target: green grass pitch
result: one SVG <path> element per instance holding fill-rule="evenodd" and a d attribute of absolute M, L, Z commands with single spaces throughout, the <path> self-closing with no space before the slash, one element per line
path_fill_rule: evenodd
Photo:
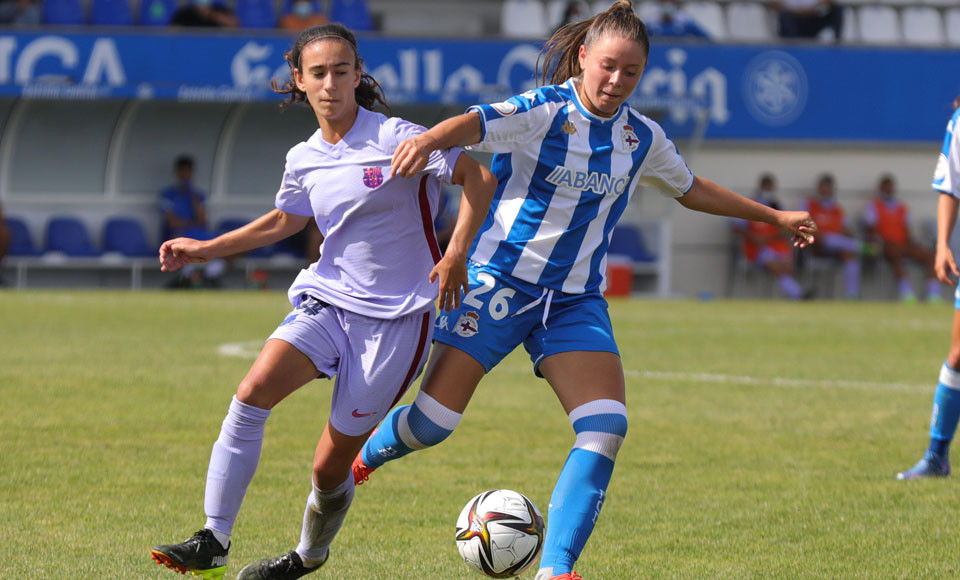
<path fill-rule="evenodd" d="M 620 300 L 610 304 L 628 383 L 629 430 L 598 526 L 577 568 L 586 580 L 808 578 L 812 579 L 949 578 L 960 576 L 960 490 L 955 480 L 896 482 L 893 475 L 916 461 L 924 450 L 933 390 L 948 345 L 952 312 L 948 306 L 904 306 L 890 303 L 658 302 Z M 249 352 L 273 330 L 289 308 L 282 293 L 29 292 L 0 292 L 0 578 L 175 578 L 148 557 L 151 545 L 182 540 L 203 525 L 203 485 L 209 453 L 232 394 L 252 360 L 219 352 L 227 342 Z M 526 493 L 545 514 L 552 486 L 572 442 L 572 429 L 547 384 L 532 375 L 527 357 L 518 350 L 486 378 L 456 433 L 444 444 L 387 466 L 360 489 L 328 564 L 316 577 L 376 580 L 397 578 L 478 579 L 460 560 L 453 542 L 454 521 L 466 500 L 486 488 L 507 487 Z M 249 561 L 291 550 L 297 542 L 314 446 L 326 419 L 332 382 L 315 381 L 278 406 L 269 421 L 260 465 L 238 519 L 227 579 Z"/>

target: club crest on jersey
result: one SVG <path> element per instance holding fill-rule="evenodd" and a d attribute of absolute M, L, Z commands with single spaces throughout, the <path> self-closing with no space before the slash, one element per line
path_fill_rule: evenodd
<path fill-rule="evenodd" d="M 501 102 L 490 105 L 501 115 L 504 116 L 509 116 L 514 114 L 518 109 L 517 105 L 509 102 Z"/>
<path fill-rule="evenodd" d="M 479 331 L 478 321 L 480 316 L 472 310 L 461 315 L 458 320 L 454 329 L 455 334 L 467 338 L 476 335 Z"/>
<path fill-rule="evenodd" d="M 630 152 L 634 151 L 638 148 L 640 141 L 630 125 L 625 125 L 622 130 L 621 137 L 623 148 Z"/>
<path fill-rule="evenodd" d="M 567 135 L 573 135 L 578 131 L 571 121 L 567 120 L 561 126 L 561 131 Z"/>
<path fill-rule="evenodd" d="M 369 188 L 375 188 L 380 186 L 383 182 L 383 175 L 380 167 L 368 167 L 363 169 L 363 184 Z"/>

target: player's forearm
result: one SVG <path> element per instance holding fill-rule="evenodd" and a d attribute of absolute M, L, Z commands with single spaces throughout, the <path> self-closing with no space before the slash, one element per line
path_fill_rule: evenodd
<path fill-rule="evenodd" d="M 778 225 L 777 211 L 769 207 L 737 194 L 713 182 L 696 176 L 691 190 L 677 200 L 680 204 L 689 209 L 715 215 L 738 218 Z"/>
<path fill-rule="evenodd" d="M 286 238 L 303 229 L 308 221 L 309 217 L 293 215 L 276 209 L 239 228 L 231 231 L 207 242 L 207 251 L 214 257 L 222 257 L 244 252 L 271 244 Z"/>
<path fill-rule="evenodd" d="M 949 248 L 949 241 L 957 219 L 958 207 L 960 207 L 960 200 L 951 195 L 945 194 L 941 194 L 938 201 L 937 218 L 937 248 L 938 252 L 942 248 Z"/>
<path fill-rule="evenodd" d="M 463 192 L 457 221 L 447 248 L 447 253 L 465 259 L 473 240 L 480 228 L 492 202 L 497 185 L 497 179 L 487 168 L 469 159 L 470 165 L 462 177 Z"/>
<path fill-rule="evenodd" d="M 479 114 L 475 112 L 469 112 L 446 120 L 436 125 L 424 134 L 432 139 L 435 143 L 435 150 L 445 149 L 452 147 L 463 147 L 479 143 L 482 136 L 482 126 Z"/>

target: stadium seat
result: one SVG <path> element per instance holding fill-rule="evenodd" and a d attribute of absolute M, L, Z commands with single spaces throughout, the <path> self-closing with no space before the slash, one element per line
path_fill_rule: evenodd
<path fill-rule="evenodd" d="M 329 17 L 332 22 L 338 22 L 355 31 L 368 31 L 373 30 L 373 23 L 365 0 L 331 0 L 329 7 Z"/>
<path fill-rule="evenodd" d="M 46 24 L 59 25 L 83 25 L 85 22 L 83 5 L 80 0 L 45 0 L 43 3 L 43 21 Z"/>
<path fill-rule="evenodd" d="M 902 39 L 899 22 L 895 8 L 888 6 L 871 5 L 858 8 L 858 21 L 861 39 L 864 43 L 875 44 L 899 44 Z"/>
<path fill-rule="evenodd" d="M 907 45 L 939 45 L 944 43 L 946 39 L 939 11 L 935 8 L 928 6 L 910 6 L 903 8 L 901 14 L 904 40 Z"/>
<path fill-rule="evenodd" d="M 220 221 L 217 227 L 216 234 L 218 236 L 246 225 L 251 221 L 249 219 L 241 218 L 227 218 Z M 276 245 L 272 244 L 259 248 L 254 248 L 245 254 L 250 257 L 262 257 L 264 258 L 272 256 L 276 251 Z"/>
<path fill-rule="evenodd" d="M 726 40 L 728 37 L 728 31 L 723 9 L 718 3 L 698 0 L 684 5 L 684 11 L 705 30 L 710 38 L 714 40 Z"/>
<path fill-rule="evenodd" d="M 768 41 L 774 38 L 773 28 L 764 5 L 753 2 L 733 2 L 727 6 L 726 16 L 731 40 L 740 41 Z"/>
<path fill-rule="evenodd" d="M 26 257 L 39 255 L 43 253 L 33 242 L 29 229 L 25 222 L 17 218 L 7 217 L 4 221 L 10 233 L 10 241 L 8 251 L 9 255 Z"/>
<path fill-rule="evenodd" d="M 656 1 L 652 1 L 648 0 L 639 4 L 635 4 L 637 13 L 641 19 L 646 23 L 656 21 L 660 19 L 661 9 L 659 3 Z"/>
<path fill-rule="evenodd" d="M 657 256 L 648 250 L 641 231 L 638 227 L 622 224 L 615 227 L 613 231 L 607 253 L 612 256 L 622 256 L 627 257 L 633 262 L 656 262 Z"/>
<path fill-rule="evenodd" d="M 948 43 L 953 46 L 960 46 L 960 7 L 955 7 L 945 11 L 946 38 Z"/>
<path fill-rule="evenodd" d="M 841 40 L 846 43 L 855 43 L 860 41 L 860 35 L 859 28 L 856 16 L 856 10 L 849 6 L 844 7 L 844 13 L 843 26 L 841 32 Z"/>
<path fill-rule="evenodd" d="M 177 7 L 177 0 L 141 0 L 140 5 L 139 20 L 139 24 L 143 26 L 167 26 L 170 20 Z"/>
<path fill-rule="evenodd" d="M 90 7 L 90 23 L 94 25 L 107 26 L 131 26 L 133 22 L 129 0 L 91 0 Z"/>
<path fill-rule="evenodd" d="M 506 0 L 501 7 L 501 34 L 506 37 L 519 38 L 541 38 L 546 36 L 548 32 L 545 7 L 540 0 Z"/>
<path fill-rule="evenodd" d="M 287 14 L 292 11 L 293 7 L 294 0 L 284 0 L 283 9 L 282 7 L 283 14 Z M 322 3 L 318 0 L 312 0 L 312 8 L 314 13 L 323 13 L 323 8 Z"/>
<path fill-rule="evenodd" d="M 236 15 L 242 27 L 247 28 L 274 28 L 276 25 L 276 16 L 274 9 L 272 0 L 237 0 L 234 9 Z"/>
<path fill-rule="evenodd" d="M 93 245 L 86 227 L 78 218 L 62 216 L 51 218 L 47 225 L 45 249 L 50 252 L 61 252 L 69 256 L 78 257 L 92 257 L 101 255 Z"/>
<path fill-rule="evenodd" d="M 103 235 L 103 252 L 116 252 L 129 257 L 152 257 L 157 255 L 157 248 L 152 247 L 147 241 L 147 236 L 141 223 L 134 218 L 116 217 L 107 220 L 104 226 Z"/>

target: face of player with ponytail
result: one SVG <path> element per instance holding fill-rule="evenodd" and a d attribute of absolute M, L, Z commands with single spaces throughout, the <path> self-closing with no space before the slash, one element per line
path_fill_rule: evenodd
<path fill-rule="evenodd" d="M 581 100 L 590 112 L 600 116 L 608 117 L 616 113 L 625 100 L 631 95 L 638 83 L 646 64 L 646 50 L 639 42 L 612 34 L 607 34 L 579 47 L 578 59 L 582 72 L 582 80 L 578 89 Z"/>

